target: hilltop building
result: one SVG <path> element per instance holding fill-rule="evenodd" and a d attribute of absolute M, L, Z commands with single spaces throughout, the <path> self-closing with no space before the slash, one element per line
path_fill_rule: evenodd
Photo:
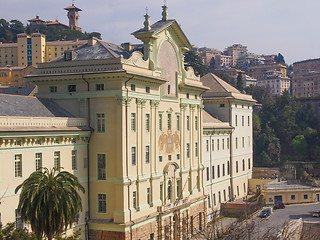
<path fill-rule="evenodd" d="M 312 59 L 303 61 L 293 63 L 293 72 L 292 89 L 292 93 L 297 96 L 306 96 L 304 97 L 311 96 L 316 96 L 320 95 L 320 59 Z"/>
<path fill-rule="evenodd" d="M 51 21 L 45 21 L 43 20 L 38 16 L 32 19 L 27 20 L 30 24 L 30 25 L 32 32 L 36 32 L 40 27 L 44 25 L 47 26 L 58 26 L 63 28 L 81 31 L 81 29 L 78 25 L 79 15 L 79 11 L 83 11 L 81 9 L 77 7 L 72 4 L 71 6 L 64 8 L 68 13 L 67 14 L 69 21 L 69 26 L 58 21 L 59 20 Z"/>
<path fill-rule="evenodd" d="M 208 75 L 200 79 L 191 68 L 185 69 L 183 54 L 192 47 L 176 20 L 168 19 L 167 6 L 163 6 L 162 19 L 151 25 L 146 13 L 144 27 L 132 33 L 143 45 L 118 45 L 93 38 L 83 45 L 48 63 L 42 63 L 28 79 L 39 87 L 37 97 L 28 97 L 0 95 L 0 166 L 8 165 L 12 168 L 0 168 L 0 193 L 4 194 L 0 207 L 3 224 L 15 220 L 18 227 L 23 224 L 16 209 L 19 195 L 14 193 L 15 187 L 41 166 L 52 167 L 62 167 L 78 176 L 87 191 L 82 197 L 84 207 L 74 228 L 81 228 L 83 239 L 187 239 L 195 232 L 204 228 L 210 213 L 219 208 L 219 192 L 221 202 L 245 197 L 247 190 L 247 182 L 252 172 L 252 106 L 255 102 L 252 97 L 241 93 L 215 76 Z M 207 181 L 207 167 L 216 177 Z"/>
<path fill-rule="evenodd" d="M 232 56 L 231 57 L 232 65 L 234 67 L 236 66 L 239 59 L 247 56 L 247 47 L 240 44 L 234 44 L 234 45 L 227 47 L 224 51 L 224 55 Z"/>

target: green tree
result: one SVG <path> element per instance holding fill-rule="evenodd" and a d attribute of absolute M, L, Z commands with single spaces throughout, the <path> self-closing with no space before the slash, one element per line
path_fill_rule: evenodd
<path fill-rule="evenodd" d="M 286 65 L 284 58 L 284 56 L 280 53 L 278 53 L 278 54 L 275 58 L 276 63 L 283 64 L 281 65 Z"/>
<path fill-rule="evenodd" d="M 50 240 L 52 239 L 54 235 L 60 235 L 67 227 L 72 225 L 75 221 L 79 212 L 82 208 L 81 198 L 78 191 L 84 192 L 85 190 L 76 177 L 67 171 L 58 172 L 59 169 L 52 168 L 51 170 L 44 168 L 43 171 L 38 171 L 34 172 L 20 185 L 15 190 L 15 194 L 21 189 L 18 207 L 22 220 L 30 223 L 32 229 L 40 240 L 44 234 Z"/>
<path fill-rule="evenodd" d="M 194 69 L 195 75 L 199 75 L 202 76 L 206 74 L 207 72 L 207 66 L 203 64 L 202 58 L 194 51 L 192 50 L 190 51 L 189 51 L 184 54 L 185 58 L 184 60 L 186 66 L 190 66 Z"/>
<path fill-rule="evenodd" d="M 307 152 L 307 143 L 305 137 L 302 135 L 298 135 L 294 137 L 292 141 L 292 144 L 296 153 L 301 156 L 305 156 Z"/>
<path fill-rule="evenodd" d="M 243 91 L 244 90 L 243 83 L 242 74 L 243 73 L 239 72 L 237 78 L 237 88 L 239 91 Z"/>

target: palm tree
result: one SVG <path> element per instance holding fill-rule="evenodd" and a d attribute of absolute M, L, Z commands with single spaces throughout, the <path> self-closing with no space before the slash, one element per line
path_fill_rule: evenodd
<path fill-rule="evenodd" d="M 30 223 L 32 229 L 40 240 L 45 235 L 50 240 L 52 239 L 54 235 L 59 235 L 75 222 L 78 212 L 82 210 L 81 198 L 78 191 L 85 192 L 84 187 L 79 182 L 76 176 L 66 171 L 59 172 L 59 169 L 52 168 L 54 169 L 43 168 L 42 171 L 35 171 L 20 185 L 15 190 L 15 194 L 22 188 L 20 195 L 18 209 L 20 212 L 22 220 Z"/>

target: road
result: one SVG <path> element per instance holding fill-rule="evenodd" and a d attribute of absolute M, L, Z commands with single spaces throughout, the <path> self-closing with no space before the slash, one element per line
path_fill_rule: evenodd
<path fill-rule="evenodd" d="M 255 221 L 254 239 L 260 239 L 261 236 L 268 231 L 273 234 L 276 234 L 285 224 L 291 220 L 297 220 L 300 218 L 307 221 L 315 221 L 320 222 L 320 218 L 312 217 L 312 213 L 316 210 L 320 210 L 320 203 L 314 203 L 310 204 L 304 204 L 290 205 L 283 209 L 279 209 L 275 210 L 268 218 L 262 219 L 255 215 L 253 218 Z M 257 215 L 261 214 L 259 212 Z"/>

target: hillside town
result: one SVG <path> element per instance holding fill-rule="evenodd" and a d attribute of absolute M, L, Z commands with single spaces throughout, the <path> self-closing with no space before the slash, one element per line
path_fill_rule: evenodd
<path fill-rule="evenodd" d="M 281 53 L 259 55 L 248 51 L 248 47 L 237 43 L 222 50 L 206 47 L 197 47 L 191 43 L 177 20 L 168 17 L 169 9 L 166 2 L 159 11 L 158 21 L 151 23 L 148 11 L 141 19 L 141 26 L 134 26 L 131 33 L 138 43 L 114 43 L 102 38 L 99 32 L 84 33 L 78 21 L 83 10 L 73 4 L 64 8 L 69 24 L 58 21 L 44 20 L 37 16 L 29 18 L 27 27 L 17 20 L 0 20 L 0 239 L 77 239 L 98 240 L 102 239 L 145 240 L 226 239 L 318 239 L 320 222 L 320 58 L 303 60 L 288 65 Z"/>

